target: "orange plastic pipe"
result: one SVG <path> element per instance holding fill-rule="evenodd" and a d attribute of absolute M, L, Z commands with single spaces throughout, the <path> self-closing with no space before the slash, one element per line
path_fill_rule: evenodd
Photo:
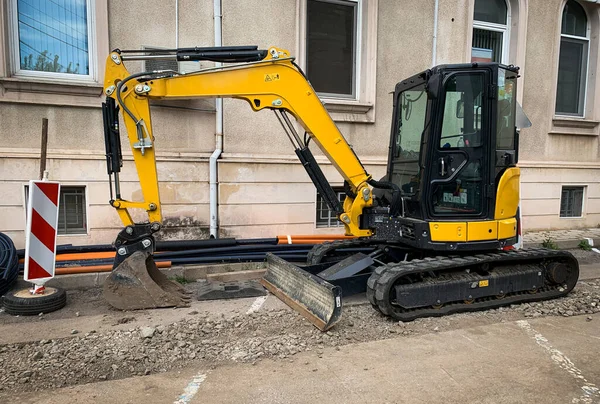
<path fill-rule="evenodd" d="M 75 274 L 86 273 L 109 272 L 112 270 L 112 263 L 107 265 L 81 266 L 74 267 L 70 267 L 56 268 L 55 273 L 57 275 Z M 171 268 L 171 264 L 170 260 L 165 262 L 157 262 L 156 264 L 158 268 Z"/>
<path fill-rule="evenodd" d="M 101 259 L 114 258 L 116 252 L 112 251 L 106 252 L 97 252 L 77 253 L 57 254 L 56 259 L 57 262 L 74 260 L 75 261 L 91 259 Z"/>

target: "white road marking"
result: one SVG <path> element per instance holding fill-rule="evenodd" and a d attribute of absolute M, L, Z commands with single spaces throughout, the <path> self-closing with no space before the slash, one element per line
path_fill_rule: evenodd
<path fill-rule="evenodd" d="M 250 314 L 255 312 L 259 310 L 267 299 L 268 295 L 264 295 L 266 296 L 261 296 L 256 299 L 252 304 L 251 307 L 247 310 L 246 314 Z"/>
<path fill-rule="evenodd" d="M 552 360 L 561 368 L 565 370 L 576 379 L 584 383 L 581 387 L 583 394 L 578 398 L 573 398 L 572 403 L 592 403 L 594 398 L 600 398 L 600 389 L 590 382 L 583 376 L 581 371 L 573 364 L 573 362 L 560 351 L 552 346 L 545 337 L 544 337 L 531 326 L 527 320 L 520 320 L 516 323 L 527 332 L 527 334 L 535 340 L 535 342 L 549 353 Z"/>
<path fill-rule="evenodd" d="M 199 389 L 200 385 L 204 382 L 206 378 L 206 374 L 199 373 L 190 381 L 184 390 L 184 393 L 180 395 L 178 399 L 173 404 L 185 404 L 189 403 L 191 399 L 195 396 Z"/>

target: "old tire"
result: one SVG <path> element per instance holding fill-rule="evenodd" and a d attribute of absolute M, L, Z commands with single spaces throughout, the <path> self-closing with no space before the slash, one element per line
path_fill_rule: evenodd
<path fill-rule="evenodd" d="M 60 309 L 66 305 L 67 296 L 65 289 L 50 287 L 46 287 L 44 294 L 40 295 L 31 295 L 28 289 L 20 289 L 7 292 L 3 297 L 3 303 L 6 314 L 14 315 L 37 315 L 41 313 L 49 313 Z"/>

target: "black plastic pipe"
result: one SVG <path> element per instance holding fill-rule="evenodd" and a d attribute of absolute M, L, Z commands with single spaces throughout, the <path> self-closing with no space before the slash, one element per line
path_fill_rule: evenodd
<path fill-rule="evenodd" d="M 161 252 L 155 256 L 160 257 L 180 257 L 187 256 L 208 255 L 212 255 L 222 253 L 233 254 L 237 252 L 242 252 L 246 251 L 255 252 L 265 251 L 265 252 L 286 250 L 290 251 L 304 249 L 310 249 L 314 245 L 305 244 L 289 245 L 245 245 L 229 247 L 225 247 L 209 248 L 192 250 Z"/>

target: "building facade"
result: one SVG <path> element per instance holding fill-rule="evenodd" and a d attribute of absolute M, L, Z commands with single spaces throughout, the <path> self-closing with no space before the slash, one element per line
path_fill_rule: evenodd
<path fill-rule="evenodd" d="M 593 227 L 600 226 L 600 145 L 598 141 L 600 114 L 599 54 L 600 3 L 590 0 L 223 0 L 219 2 L 183 0 L 0 0 L 0 210 L 0 231 L 9 234 L 20 248 L 24 246 L 27 182 L 39 176 L 42 118 L 48 118 L 48 177 L 62 183 L 58 244 L 110 243 L 122 226 L 110 200 L 104 151 L 101 103 L 105 59 L 111 49 L 166 48 L 215 45 L 215 21 L 222 22 L 222 45 L 275 46 L 289 50 L 303 68 L 328 111 L 367 169 L 377 179 L 385 172 L 391 120 L 393 88 L 398 81 L 437 64 L 490 60 L 521 67 L 517 97 L 533 125 L 520 132 L 520 166 L 522 170 L 522 209 L 524 230 Z M 163 238 L 204 238 L 209 236 L 209 159 L 216 149 L 215 128 L 223 123 L 223 147 L 217 163 L 218 206 L 215 213 L 220 237 L 272 237 L 278 234 L 340 233 L 344 230 L 330 214 L 299 162 L 273 113 L 252 111 L 244 101 L 223 99 L 222 122 L 213 101 L 187 100 L 151 103 L 164 225 Z M 141 192 L 127 141 L 122 132 L 125 163 L 121 175 L 123 198 L 139 200 Z M 329 181 L 341 187 L 342 178 L 322 155 L 314 150 Z M 188 71 L 209 67 L 210 63 L 182 64 L 176 68 Z M 148 68 L 140 62 L 128 64 L 132 72 Z"/>

